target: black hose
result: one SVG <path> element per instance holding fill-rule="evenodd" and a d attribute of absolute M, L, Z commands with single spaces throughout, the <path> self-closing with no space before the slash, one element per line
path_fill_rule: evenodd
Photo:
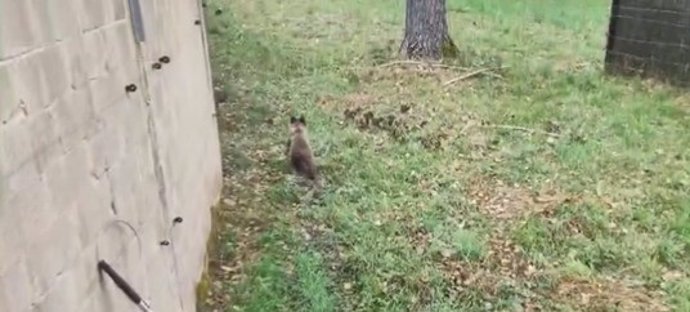
<path fill-rule="evenodd" d="M 142 299 L 136 291 L 115 271 L 108 263 L 101 259 L 98 264 L 98 268 L 103 271 L 113 280 L 117 287 L 121 289 L 131 301 L 138 305 L 142 303 Z"/>

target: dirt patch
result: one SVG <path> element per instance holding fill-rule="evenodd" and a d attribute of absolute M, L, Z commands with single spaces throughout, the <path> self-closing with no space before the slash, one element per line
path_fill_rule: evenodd
<path fill-rule="evenodd" d="M 455 71 L 448 67 L 445 67 L 440 64 L 435 65 L 431 64 L 418 63 L 413 61 L 409 62 L 403 61 L 398 62 L 391 62 L 368 68 L 361 70 L 359 74 L 360 80 L 367 83 L 376 82 L 393 81 L 399 91 L 407 85 L 415 82 L 419 82 L 419 79 L 431 79 L 431 82 L 438 83 L 440 88 L 440 83 L 453 77 Z"/>
<path fill-rule="evenodd" d="M 261 236 L 271 229 L 271 225 L 277 218 L 266 196 L 272 184 L 284 177 L 281 171 L 271 168 L 271 160 L 280 159 L 280 149 L 259 140 L 252 141 L 253 144 L 247 144 L 248 136 L 262 137 L 254 133 L 250 133 L 245 127 L 250 121 L 248 114 L 252 111 L 244 106 L 249 105 L 249 101 L 242 99 L 232 99 L 232 105 L 220 105 L 218 112 L 219 132 L 223 149 L 223 179 L 224 187 L 218 208 L 214 212 L 214 245 L 208 252 L 208 282 L 203 288 L 203 293 L 198 294 L 202 299 L 198 304 L 198 311 L 220 311 L 232 306 L 234 300 L 228 286 L 238 285 L 246 281 L 249 266 L 258 262 L 262 254 Z M 261 131 L 270 131 L 270 127 L 263 127 Z"/>
<path fill-rule="evenodd" d="M 500 275 L 513 279 L 520 279 L 531 278 L 537 271 L 535 266 L 527 257 L 519 246 L 511 240 L 506 238 L 499 231 L 495 231 L 491 236 L 489 240 L 489 250 L 487 256 L 488 259 L 487 264 L 495 271 L 499 272 Z"/>
<path fill-rule="evenodd" d="M 500 180 L 477 176 L 468 183 L 471 202 L 476 205 L 487 215 L 496 220 L 509 220 L 520 219 L 532 215 L 544 215 L 548 216 L 552 214 L 555 208 L 564 203 L 573 202 L 582 200 L 582 196 L 568 194 L 552 186 L 547 185 L 536 191 L 520 185 L 514 184 L 511 185 Z"/>
<path fill-rule="evenodd" d="M 556 280 L 554 284 L 545 288 L 539 284 L 552 279 L 547 272 L 531 263 L 516 244 L 503 237 L 497 231 L 489 240 L 490 249 L 483 262 L 470 262 L 447 259 L 439 263 L 444 276 L 452 286 L 449 291 L 456 296 L 468 291 L 481 291 L 484 300 L 493 301 L 510 288 L 521 296 L 523 311 L 550 311 L 550 307 L 545 305 L 547 297 L 552 302 L 564 303 L 583 311 L 607 312 L 612 311 L 641 312 L 645 311 L 658 312 L 666 312 L 670 310 L 663 300 L 665 293 L 658 291 L 651 291 L 641 286 L 619 280 L 601 278 L 589 280 L 581 278 L 566 277 Z"/>
<path fill-rule="evenodd" d="M 414 104 L 403 102 L 399 103 L 397 111 L 388 110 L 384 111 L 378 108 L 377 105 L 379 98 L 365 93 L 354 93 L 346 96 L 340 99 L 329 98 L 325 98 L 319 101 L 320 105 L 325 106 L 329 106 L 333 109 L 341 111 L 343 123 L 353 124 L 361 131 L 381 131 L 386 133 L 396 140 L 404 140 L 412 133 L 425 127 L 430 122 L 422 115 L 412 111 Z M 383 105 L 383 107 L 389 107 L 389 105 Z"/>
<path fill-rule="evenodd" d="M 476 290 L 480 290 L 487 298 L 494 297 L 498 294 L 499 286 L 504 279 L 492 271 L 481 267 L 475 264 L 470 264 L 459 261 L 448 261 L 443 263 L 441 267 L 444 276 L 452 285 L 451 293 L 459 294 L 469 289 Z"/>
<path fill-rule="evenodd" d="M 494 294 L 498 283 L 511 283 L 525 287 L 527 295 L 523 302 L 524 311 L 543 311 L 543 299 L 548 298 L 555 302 L 567 303 L 584 311 L 651 311 L 660 312 L 669 311 L 663 300 L 665 294 L 653 292 L 641 286 L 637 286 L 622 280 L 607 279 L 559 278 L 550 288 L 538 290 L 531 287 L 542 276 L 553 280 L 553 275 L 532 263 L 519 246 L 506 237 L 504 233 L 513 221 L 524 220 L 531 217 L 552 218 L 557 208 L 564 203 L 594 202 L 612 208 L 610 203 L 601 197 L 566 193 L 548 183 L 538 191 L 516 184 L 511 185 L 500 180 L 477 176 L 469 184 L 469 196 L 474 204 L 495 223 L 496 228 L 488 240 L 490 249 L 484 262 L 478 265 L 470 266 L 465 263 L 452 263 L 444 265 L 446 271 L 455 276 L 456 284 L 463 285 L 476 285 L 489 294 Z M 570 234 L 577 235 L 587 231 L 574 219 L 569 226 Z"/>
<path fill-rule="evenodd" d="M 570 302 L 579 307 L 584 311 L 612 311 L 614 308 L 616 311 L 637 312 L 663 312 L 670 311 L 669 307 L 664 304 L 663 300 L 664 294 L 651 292 L 640 286 L 634 286 L 627 284 L 623 281 L 608 279 L 585 280 L 585 279 L 564 278 L 557 284 L 555 295 L 559 301 L 565 301 Z"/>
<path fill-rule="evenodd" d="M 682 110 L 687 114 L 686 118 L 690 118 L 690 96 L 686 95 L 682 95 L 677 97 L 674 101 L 675 104 Z"/>
<path fill-rule="evenodd" d="M 473 150 L 485 151 L 490 143 L 488 137 L 480 132 L 475 126 L 481 123 L 473 116 L 461 116 L 459 121 L 451 123 L 441 121 L 436 117 L 444 114 L 439 107 L 433 106 L 429 107 L 423 104 L 411 102 L 403 96 L 398 95 L 395 99 L 380 97 L 361 91 L 338 98 L 334 97 L 322 97 L 317 104 L 327 109 L 336 112 L 342 116 L 341 124 L 351 124 L 361 131 L 365 131 L 373 133 L 384 133 L 394 140 L 400 142 L 411 140 L 418 141 L 425 149 L 434 151 L 446 150 L 453 144 L 460 142 L 469 144 Z"/>
<path fill-rule="evenodd" d="M 485 291 L 490 295 L 496 295 L 498 287 L 503 283 L 511 284 L 517 281 L 524 281 L 530 279 L 535 276 L 538 272 L 534 265 L 526 258 L 515 244 L 505 239 L 495 237 L 490 239 L 490 249 L 487 255 L 483 261 L 476 263 L 449 259 L 441 262 L 443 270 L 447 275 L 446 277 L 454 283 L 458 289 L 471 286 L 477 288 L 476 286 Z"/>
<path fill-rule="evenodd" d="M 250 193 L 246 193 L 234 188 L 232 192 L 226 187 L 224 195 L 215 217 L 221 222 L 217 225 L 221 227 L 217 232 L 218 237 L 214 238 L 217 242 L 215 249 L 209 253 L 209 274 L 214 282 L 208 287 L 204 304 L 208 307 L 226 307 L 231 301 L 230 295 L 224 291 L 225 285 L 236 285 L 244 281 L 246 277 L 245 265 L 256 262 L 260 255 L 260 247 L 259 239 L 262 233 L 267 229 L 271 219 L 251 207 L 256 204 L 247 199 L 255 197 Z M 226 179 L 226 185 L 248 185 L 249 181 L 239 182 L 234 175 Z"/>
<path fill-rule="evenodd" d="M 537 307 L 540 297 L 536 289 L 539 280 L 543 274 L 543 270 L 530 261 L 528 257 L 524 254 L 519 246 L 503 235 L 501 228 L 496 228 L 489 236 L 487 243 L 488 250 L 480 261 L 467 261 L 451 257 L 443 257 L 438 263 L 444 278 L 452 285 L 449 291 L 455 295 L 461 295 L 466 292 L 473 293 L 480 292 L 484 300 L 494 301 L 505 295 L 505 291 L 516 292 L 522 298 L 524 307 Z M 428 240 L 427 236 L 422 233 L 415 236 L 415 241 L 423 246 Z"/>

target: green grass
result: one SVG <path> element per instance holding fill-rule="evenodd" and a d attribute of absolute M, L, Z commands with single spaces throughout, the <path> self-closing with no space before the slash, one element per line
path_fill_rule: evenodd
<path fill-rule="evenodd" d="M 467 69 L 421 69 L 415 66 L 377 66 L 394 60 L 404 25 L 404 1 L 208 0 L 208 25 L 215 85 L 227 93 L 229 100 L 220 106 L 219 117 L 226 175 L 225 231 L 212 272 L 214 280 L 201 311 L 511 311 L 540 306 L 545 311 L 661 311 L 662 304 L 674 311 L 690 311 L 690 119 L 686 97 L 680 90 L 637 79 L 603 75 L 603 51 L 610 1 L 596 0 L 448 0 L 450 32 L 462 54 L 453 64 Z M 313 201 L 303 201 L 305 191 L 288 178 L 283 156 L 289 114 L 305 114 L 318 160 L 327 182 L 323 193 Z M 477 68 L 500 65 L 506 68 L 444 87 L 443 82 Z M 376 120 L 376 125 L 361 123 L 366 112 Z M 356 108 L 362 109 L 352 119 L 345 115 Z M 542 131 L 557 132 L 558 136 L 545 136 Z"/>

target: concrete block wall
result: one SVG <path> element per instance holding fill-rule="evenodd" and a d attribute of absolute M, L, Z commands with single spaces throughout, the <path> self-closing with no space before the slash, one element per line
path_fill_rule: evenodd
<path fill-rule="evenodd" d="M 204 266 L 206 240 L 210 230 L 210 208 L 216 201 L 222 184 L 219 146 L 203 26 L 194 22 L 203 18 L 197 0 L 158 1 L 140 0 L 146 38 L 143 42 L 136 42 L 131 19 L 130 0 L 0 0 L 0 312 L 42 311 L 133 311 L 137 309 L 106 276 L 98 276 L 97 261 L 104 258 L 151 303 L 155 311 L 195 311 L 195 287 Z M 151 65 L 162 56 L 169 56 L 170 62 L 157 71 Z M 137 85 L 136 92 L 125 92 L 125 85 Z M 172 225 L 175 217 L 183 217 L 183 223 Z M 160 245 L 163 240 L 171 241 L 168 246 Z"/>
<path fill-rule="evenodd" d="M 690 41 L 690 34 L 687 30 L 690 25 L 690 0 L 612 0 L 605 63 L 607 71 L 624 75 L 638 74 L 644 77 L 652 77 L 667 81 L 675 85 L 686 86 L 690 85 L 690 54 L 687 46 Z"/>

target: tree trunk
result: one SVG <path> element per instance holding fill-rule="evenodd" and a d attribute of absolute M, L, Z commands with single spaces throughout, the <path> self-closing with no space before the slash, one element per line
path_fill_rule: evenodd
<path fill-rule="evenodd" d="M 416 59 L 428 59 L 439 60 L 445 57 L 455 57 L 457 54 L 457 48 L 448 34 L 448 28 L 446 16 L 446 0 L 407 0 L 406 5 L 406 13 L 405 36 L 401 45 L 400 50 L 407 58 Z"/>

